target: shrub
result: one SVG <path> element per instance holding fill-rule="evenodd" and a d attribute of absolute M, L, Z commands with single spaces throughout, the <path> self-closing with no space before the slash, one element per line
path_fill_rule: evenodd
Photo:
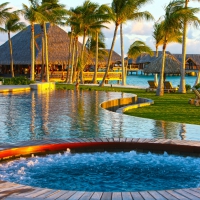
<path fill-rule="evenodd" d="M 187 84 L 184 86 L 186 87 L 186 91 L 189 91 L 191 89 L 191 85 Z"/>
<path fill-rule="evenodd" d="M 4 85 L 28 85 L 32 83 L 34 83 L 34 81 L 30 81 L 27 77 L 21 76 L 17 77 L 9 78 L 4 79 Z"/>
<path fill-rule="evenodd" d="M 200 83 L 199 83 L 193 87 L 197 88 L 195 89 L 199 89 L 200 87 Z"/>

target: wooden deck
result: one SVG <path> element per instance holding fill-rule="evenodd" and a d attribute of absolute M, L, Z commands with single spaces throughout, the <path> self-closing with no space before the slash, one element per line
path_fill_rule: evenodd
<path fill-rule="evenodd" d="M 97 192 L 75 191 L 56 190 L 45 188 L 40 188 L 22 185 L 20 184 L 3 181 L 0 181 L 0 199 L 13 200 L 43 199 L 74 200 L 195 200 L 200 199 L 200 188 L 174 189 L 176 190 L 149 191 L 135 192 Z M 75 145 L 76 149 L 80 144 L 85 147 L 92 145 L 92 148 L 96 151 L 99 147 L 104 148 L 108 148 L 109 145 L 116 150 L 123 147 L 124 148 L 128 146 L 134 148 L 134 146 L 141 147 L 141 148 L 150 145 L 149 147 L 155 146 L 154 150 L 158 150 L 160 153 L 160 149 L 170 152 L 178 154 L 180 153 L 199 156 L 200 148 L 200 142 L 196 141 L 192 141 L 164 139 L 154 139 L 132 138 L 92 138 L 88 139 L 82 138 L 71 138 L 69 139 L 51 139 L 41 140 L 25 141 L 19 142 L 15 144 L 0 144 L 0 155 L 2 156 L 4 152 L 27 147 L 39 147 L 43 146 L 44 148 L 48 147 L 52 147 L 60 144 L 60 148 L 61 147 L 66 149 L 67 145 Z M 28 153 L 34 153 L 33 151 Z M 120 144 L 125 144 L 121 146 Z"/>

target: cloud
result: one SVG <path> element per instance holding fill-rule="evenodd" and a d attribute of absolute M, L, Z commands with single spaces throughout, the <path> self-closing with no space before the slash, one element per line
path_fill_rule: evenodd
<path fill-rule="evenodd" d="M 153 29 L 153 23 L 141 22 L 128 22 L 125 27 L 124 30 L 124 34 L 131 35 L 129 34 L 140 35 L 147 36 L 152 35 Z"/>

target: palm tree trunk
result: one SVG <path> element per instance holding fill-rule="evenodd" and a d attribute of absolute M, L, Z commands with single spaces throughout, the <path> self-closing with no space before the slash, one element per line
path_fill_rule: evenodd
<path fill-rule="evenodd" d="M 10 61 L 11 73 L 12 77 L 14 77 L 14 73 L 13 60 L 13 56 L 12 43 L 10 35 L 10 32 L 8 32 L 8 36 L 10 51 Z"/>
<path fill-rule="evenodd" d="M 72 79 L 73 83 L 74 83 L 76 79 L 77 72 L 78 58 L 78 38 L 76 35 L 75 39 L 76 39 L 75 47 L 76 51 L 75 49 L 76 53 L 76 59 L 74 67 L 73 80 Z"/>
<path fill-rule="evenodd" d="M 73 28 L 71 27 L 70 41 L 69 45 L 69 49 L 68 62 L 68 67 L 67 71 L 66 82 L 68 82 L 69 73 L 70 69 L 70 63 L 71 65 L 70 61 L 71 63 L 71 57 L 72 51 L 71 53 L 72 49 L 72 42 Z"/>
<path fill-rule="evenodd" d="M 125 71 L 124 58 L 124 48 L 123 35 L 123 31 L 122 24 L 120 24 L 120 32 L 121 46 L 121 56 L 122 70 L 122 85 L 125 86 L 126 84 L 126 75 Z"/>
<path fill-rule="evenodd" d="M 156 57 L 158 57 L 158 46 L 156 44 Z"/>
<path fill-rule="evenodd" d="M 158 87 L 156 93 L 157 96 L 163 96 L 164 94 L 164 74 L 165 66 L 166 52 L 165 53 L 166 49 L 166 43 L 164 43 L 163 46 L 163 50 L 162 61 L 162 65 L 160 75 Z"/>
<path fill-rule="evenodd" d="M 199 84 L 200 78 L 200 69 L 197 74 L 197 76 L 194 86 L 198 84 Z"/>
<path fill-rule="evenodd" d="M 49 70 L 48 55 L 48 40 L 47 35 L 46 24 L 44 21 L 44 32 L 45 46 L 45 56 L 46 70 L 46 81 L 49 82 Z"/>
<path fill-rule="evenodd" d="M 182 93 L 186 93 L 185 82 L 185 67 L 186 53 L 187 33 L 187 22 L 188 21 L 184 20 L 183 36 L 182 52 L 182 62 L 181 73 L 180 84 L 179 91 L 177 92 Z M 185 8 L 187 8 L 189 0 L 185 0 Z"/>
<path fill-rule="evenodd" d="M 97 76 L 98 62 L 98 48 L 99 50 L 98 44 L 99 40 L 98 42 L 99 37 L 98 39 L 99 35 L 98 37 L 98 31 L 96 31 L 96 52 L 95 65 L 95 69 L 94 73 L 93 82 L 95 85 L 97 82 Z"/>
<path fill-rule="evenodd" d="M 86 29 L 84 32 L 83 38 L 83 42 L 81 54 L 81 69 L 80 73 L 81 71 L 80 76 L 81 76 L 80 78 L 82 85 L 84 83 L 83 76 L 83 71 L 85 66 L 84 65 L 85 61 L 84 63 L 84 53 L 85 47 L 86 33 Z"/>
<path fill-rule="evenodd" d="M 115 27 L 113 39 L 111 47 L 108 58 L 108 61 L 105 73 L 103 79 L 100 84 L 99 86 L 104 86 L 106 76 L 107 76 L 109 68 L 110 68 L 111 59 L 112 55 L 112 51 L 113 51 L 116 38 L 118 27 L 120 25 L 116 24 Z"/>
<path fill-rule="evenodd" d="M 75 36 L 73 42 L 72 54 L 72 58 L 71 67 L 70 78 L 69 82 L 71 85 L 73 76 L 74 70 L 73 72 L 74 68 L 74 63 L 75 49 Z"/>
<path fill-rule="evenodd" d="M 34 41 L 35 43 L 34 36 L 34 25 L 32 22 L 31 27 L 31 69 L 30 76 L 30 80 L 33 81 L 35 80 L 35 68 L 34 70 L 35 66 L 35 46 Z"/>
<path fill-rule="evenodd" d="M 40 81 L 43 82 L 44 80 L 44 56 L 45 58 L 44 51 L 45 46 L 44 37 L 44 28 L 42 23 L 41 27 L 42 37 L 41 35 L 42 39 L 41 37 L 42 43 L 42 61 L 41 72 L 40 75 L 41 73 Z"/>

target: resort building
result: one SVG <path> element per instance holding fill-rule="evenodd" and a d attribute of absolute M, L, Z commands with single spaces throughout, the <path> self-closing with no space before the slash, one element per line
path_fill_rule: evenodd
<path fill-rule="evenodd" d="M 57 71 L 64 71 L 68 68 L 69 62 L 69 50 L 70 38 L 66 32 L 58 26 L 54 25 L 47 24 L 48 46 L 48 51 L 49 69 L 50 71 L 54 73 Z M 31 56 L 31 26 L 28 26 L 27 28 L 19 33 L 12 37 L 12 42 L 14 65 L 14 71 L 15 75 L 25 75 L 30 76 Z M 0 46 L 0 75 L 7 76 L 11 76 L 10 65 L 10 54 L 9 43 L 8 41 Z M 42 41 L 41 37 L 42 33 L 41 26 L 37 23 L 34 28 L 35 30 L 35 70 L 38 75 L 41 69 L 42 61 Z M 95 58 L 91 56 L 88 52 L 86 52 L 87 56 L 87 60 L 86 64 L 85 71 L 89 70 L 89 68 L 95 65 Z M 114 65 L 120 60 L 121 60 L 121 56 L 115 52 L 113 52 L 111 64 Z M 105 68 L 107 61 L 107 54 L 103 58 L 99 59 L 99 68 Z M 78 41 L 78 55 L 79 57 L 82 48 L 82 44 Z M 108 54 L 110 50 L 106 50 Z"/>

